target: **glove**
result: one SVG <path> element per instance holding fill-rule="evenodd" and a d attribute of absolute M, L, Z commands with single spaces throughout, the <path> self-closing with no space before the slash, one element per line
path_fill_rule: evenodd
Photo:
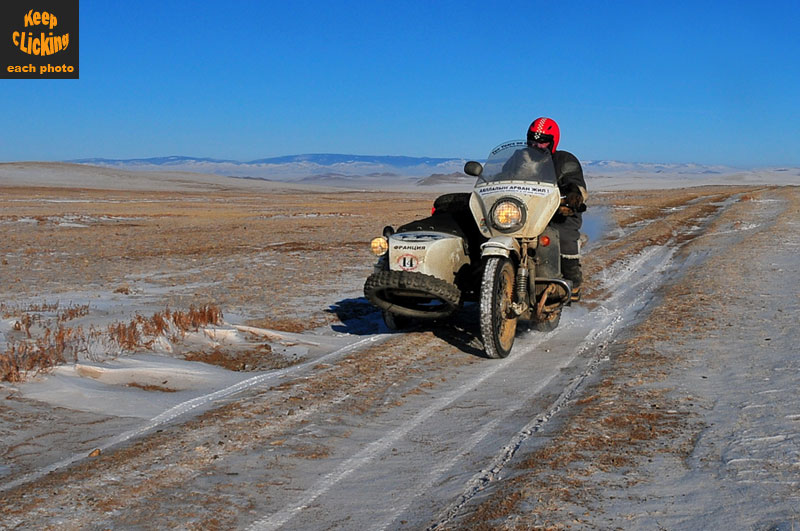
<path fill-rule="evenodd" d="M 583 198 L 581 192 L 570 192 L 566 194 L 566 203 L 573 211 L 578 212 L 580 206 L 583 202 Z"/>
<path fill-rule="evenodd" d="M 583 196 L 578 185 L 571 184 L 567 186 L 563 190 L 565 197 L 565 205 L 575 212 L 583 211 L 580 208 L 583 203 Z"/>

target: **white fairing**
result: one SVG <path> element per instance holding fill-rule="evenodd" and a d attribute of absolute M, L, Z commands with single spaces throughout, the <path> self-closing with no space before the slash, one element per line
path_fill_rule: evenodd
<path fill-rule="evenodd" d="M 504 236 L 511 236 L 521 238 L 534 238 L 542 233 L 557 210 L 560 203 L 560 193 L 556 184 L 519 181 L 507 181 L 479 185 L 475 187 L 470 200 L 470 209 L 483 235 L 487 237 Z M 512 197 L 522 202 L 526 210 L 526 221 L 520 229 L 512 232 L 503 232 L 497 229 L 492 225 L 490 217 L 491 209 L 496 202 L 507 197 Z"/>
<path fill-rule="evenodd" d="M 389 269 L 397 271 L 407 271 L 425 274 L 453 283 L 456 275 L 463 265 L 471 263 L 465 252 L 463 240 L 459 237 L 444 233 L 429 231 L 415 231 L 393 234 L 389 239 L 389 249 L 388 253 Z"/>
<path fill-rule="evenodd" d="M 475 185 L 470 201 L 470 209 L 483 235 L 489 238 L 500 236 L 511 236 L 515 238 L 535 238 L 542 233 L 559 207 L 560 197 L 554 163 L 550 152 L 533 146 L 529 147 L 524 139 L 504 142 L 491 151 Z M 492 207 L 506 197 L 519 205 L 523 212 L 522 226 L 509 230 L 501 230 L 492 223 Z"/>

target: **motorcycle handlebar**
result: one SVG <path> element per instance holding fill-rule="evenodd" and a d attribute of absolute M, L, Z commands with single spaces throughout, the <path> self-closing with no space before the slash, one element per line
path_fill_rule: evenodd
<path fill-rule="evenodd" d="M 566 196 L 560 196 L 561 202 L 561 207 L 564 207 L 574 212 L 581 213 L 585 212 L 587 209 L 587 207 L 585 203 L 581 203 L 576 210 L 573 209 L 566 204 Z"/>

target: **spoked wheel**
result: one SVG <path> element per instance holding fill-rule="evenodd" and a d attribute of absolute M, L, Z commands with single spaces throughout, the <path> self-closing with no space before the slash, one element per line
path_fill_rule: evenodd
<path fill-rule="evenodd" d="M 513 345 L 516 331 L 517 318 L 512 309 L 514 291 L 515 271 L 513 264 L 508 258 L 498 257 L 490 257 L 485 266 L 481 287 L 480 306 L 480 328 L 485 351 L 487 356 L 491 358 L 505 358 L 510 352 Z"/>

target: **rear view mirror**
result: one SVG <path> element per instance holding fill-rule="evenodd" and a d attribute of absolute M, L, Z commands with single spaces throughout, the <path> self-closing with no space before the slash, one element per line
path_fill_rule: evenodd
<path fill-rule="evenodd" d="M 465 164 L 464 171 L 467 175 L 469 175 L 477 177 L 481 175 L 483 167 L 479 162 L 474 161 L 470 161 Z"/>

